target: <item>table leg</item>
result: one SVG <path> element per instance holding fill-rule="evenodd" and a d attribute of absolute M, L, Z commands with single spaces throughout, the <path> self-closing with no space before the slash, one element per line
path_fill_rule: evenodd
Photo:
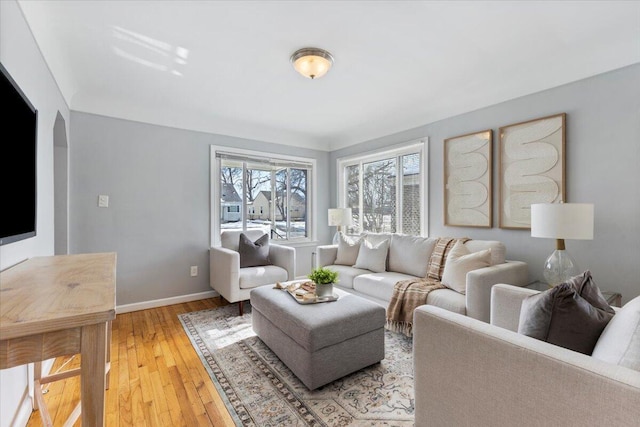
<path fill-rule="evenodd" d="M 42 377 L 42 361 L 38 361 L 34 363 L 34 398 L 32 404 L 33 410 L 38 410 L 38 400 L 36 397 L 36 393 L 43 393 L 40 385 L 40 381 Z"/>
<path fill-rule="evenodd" d="M 110 379 L 110 372 L 111 352 L 112 330 L 112 321 L 107 322 L 106 348 L 106 364 L 108 368 L 106 372 L 105 389 L 109 389 Z"/>
<path fill-rule="evenodd" d="M 88 426 L 103 427 L 105 420 L 105 384 L 106 344 L 107 322 L 82 327 L 81 348 L 81 417 L 83 426 Z"/>

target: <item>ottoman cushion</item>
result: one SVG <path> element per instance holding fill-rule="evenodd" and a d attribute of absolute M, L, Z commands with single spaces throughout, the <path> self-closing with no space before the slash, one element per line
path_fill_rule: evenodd
<path fill-rule="evenodd" d="M 334 293 L 339 295 L 338 301 L 319 304 L 311 304 L 303 305 L 298 303 L 285 291 L 275 290 L 268 286 L 251 290 L 251 305 L 261 313 L 287 335 L 308 351 L 312 352 L 383 327 L 385 323 L 385 311 L 383 307 L 365 299 L 334 288 Z"/>
<path fill-rule="evenodd" d="M 251 290 L 250 297 L 252 308 L 252 326 L 257 335 L 309 389 L 313 390 L 344 376 L 378 362 L 384 359 L 384 336 L 385 308 L 358 296 L 337 289 L 333 292 L 339 296 L 338 301 L 318 304 L 300 304 L 284 291 L 265 286 Z"/>

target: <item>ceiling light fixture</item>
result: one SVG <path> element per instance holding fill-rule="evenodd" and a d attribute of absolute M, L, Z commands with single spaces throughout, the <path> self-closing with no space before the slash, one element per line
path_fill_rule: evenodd
<path fill-rule="evenodd" d="M 332 55 L 328 51 L 318 48 L 307 47 L 300 49 L 293 53 L 290 59 L 295 70 L 305 77 L 312 79 L 320 78 L 328 72 L 332 65 L 334 60 Z"/>

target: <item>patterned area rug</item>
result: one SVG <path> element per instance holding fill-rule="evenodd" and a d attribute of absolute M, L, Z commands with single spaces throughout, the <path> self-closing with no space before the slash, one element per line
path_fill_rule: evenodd
<path fill-rule="evenodd" d="M 403 335 L 385 330 L 385 359 L 379 363 L 356 372 L 310 392 L 255 334 L 251 326 L 251 309 L 248 305 L 244 316 L 237 316 L 237 307 L 233 305 L 219 308 L 183 314 L 179 316 L 185 330 L 237 425 L 246 426 L 413 426 L 414 408 L 412 353 L 412 341 Z"/>

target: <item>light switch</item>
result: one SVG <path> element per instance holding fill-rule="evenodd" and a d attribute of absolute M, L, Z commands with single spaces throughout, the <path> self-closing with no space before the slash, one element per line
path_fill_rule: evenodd
<path fill-rule="evenodd" d="M 107 195 L 99 195 L 98 198 L 98 207 L 100 207 L 107 208 L 109 205 L 109 196 Z"/>

